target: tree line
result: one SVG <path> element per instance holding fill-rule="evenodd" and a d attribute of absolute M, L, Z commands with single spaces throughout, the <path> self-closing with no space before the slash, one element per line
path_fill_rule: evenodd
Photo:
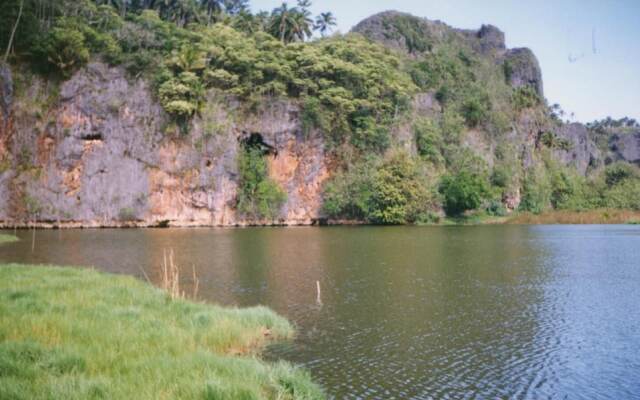
<path fill-rule="evenodd" d="M 250 33 L 261 31 L 267 32 L 284 43 L 304 41 L 312 37 L 315 31 L 322 36 L 329 34 L 336 25 L 336 19 L 332 12 L 323 12 L 314 17 L 310 9 L 312 4 L 310 0 L 298 0 L 293 7 L 286 2 L 269 12 L 264 10 L 252 14 L 248 0 L 65 0 L 8 0 L 0 10 L 0 42 L 5 48 L 5 62 L 10 53 L 22 50 L 15 47 L 15 43 L 25 43 L 24 36 L 28 37 L 33 36 L 33 30 L 47 31 L 52 28 L 54 20 L 59 17 L 80 16 L 91 2 L 99 7 L 110 7 L 117 11 L 123 19 L 129 14 L 140 14 L 146 10 L 155 10 L 163 20 L 172 22 L 179 27 L 184 27 L 190 24 L 203 24 L 209 26 L 216 23 L 225 23 Z"/>

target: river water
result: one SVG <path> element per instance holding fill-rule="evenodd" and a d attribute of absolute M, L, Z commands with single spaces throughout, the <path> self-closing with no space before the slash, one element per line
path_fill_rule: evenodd
<path fill-rule="evenodd" d="M 29 231 L 18 231 L 21 242 L 0 246 L 0 262 L 42 263 L 91 266 L 106 271 L 143 277 L 142 269 L 153 280 L 157 280 L 164 250 L 173 249 L 177 263 L 184 268 L 195 268 L 200 280 L 199 299 L 226 305 L 247 306 L 265 304 L 290 319 L 299 329 L 297 340 L 272 346 L 265 356 L 270 359 L 285 359 L 304 366 L 333 399 L 544 399 L 640 399 L 640 226 L 479 226 L 475 227 L 350 227 L 300 228 L 100 230 L 37 231 L 34 252 Z"/>

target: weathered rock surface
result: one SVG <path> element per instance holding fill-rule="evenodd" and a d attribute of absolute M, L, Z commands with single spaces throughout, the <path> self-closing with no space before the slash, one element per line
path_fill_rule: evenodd
<path fill-rule="evenodd" d="M 477 41 L 477 49 L 484 54 L 488 54 L 493 51 L 498 51 L 500 52 L 506 50 L 505 35 L 500 29 L 492 25 L 482 25 L 480 29 L 475 34 Z"/>
<path fill-rule="evenodd" d="M 538 60 L 530 49 L 526 48 L 515 48 L 507 51 L 504 57 L 506 73 L 510 83 L 514 87 L 531 86 L 543 99 L 544 95 L 542 75 Z"/>
<path fill-rule="evenodd" d="M 431 51 L 434 45 L 457 40 L 462 41 L 480 53 L 487 55 L 498 55 L 503 53 L 506 49 L 504 33 L 494 26 L 490 25 L 484 25 L 478 30 L 466 30 L 454 28 L 440 21 L 435 21 L 396 11 L 385 11 L 365 19 L 355 26 L 351 31 L 360 34 L 387 47 L 411 54 L 417 54 Z"/>
<path fill-rule="evenodd" d="M 506 49 L 504 32 L 492 25 L 483 25 L 477 30 L 466 30 L 453 28 L 440 21 L 434 21 L 395 11 L 386 11 L 372 16 L 362 21 L 351 30 L 387 47 L 401 51 L 410 55 L 416 55 L 431 51 L 435 45 L 456 42 L 469 47 L 482 55 L 494 57 L 498 63 L 505 63 L 510 84 L 514 87 L 531 86 L 542 97 L 544 96 L 541 70 L 537 59 L 531 50 L 527 48 Z"/>
<path fill-rule="evenodd" d="M 92 62 L 61 86 L 59 100 L 47 114 L 33 109 L 35 100 L 47 95 L 46 85 L 35 78 L 33 86 L 17 106 L 13 115 L 14 129 L 0 136 L 1 160 L 11 166 L 0 170 L 0 225 L 22 224 L 34 217 L 44 224 L 75 226 L 155 225 L 161 222 L 176 226 L 227 226 L 275 222 L 246 220 L 235 212 L 237 181 L 237 155 L 242 137 L 247 132 L 255 132 L 277 150 L 270 156 L 271 174 L 287 192 L 288 198 L 276 223 L 289 224 L 309 224 L 320 217 L 322 181 L 328 176 L 321 135 L 315 133 L 306 138 L 302 137 L 296 107 L 286 102 L 269 103 L 251 117 L 234 120 L 233 114 L 240 111 L 220 105 L 215 93 L 211 93 L 202 116 L 195 119 L 188 135 L 181 135 L 169 126 L 169 120 L 152 96 L 148 84 L 141 80 L 129 81 L 124 70 Z"/>
<path fill-rule="evenodd" d="M 590 138 L 587 129 L 583 124 L 577 123 L 563 124 L 555 133 L 561 139 L 566 140 L 569 145 L 568 150 L 556 149 L 554 153 L 555 158 L 565 165 L 575 167 L 578 172 L 582 175 L 586 175 L 589 168 L 595 168 L 600 165 L 602 158 L 600 152 L 595 144 Z"/>
<path fill-rule="evenodd" d="M 612 135 L 609 140 L 610 160 L 607 160 L 612 162 L 619 161 L 624 161 L 640 165 L 640 130 L 628 133 L 616 133 Z"/>

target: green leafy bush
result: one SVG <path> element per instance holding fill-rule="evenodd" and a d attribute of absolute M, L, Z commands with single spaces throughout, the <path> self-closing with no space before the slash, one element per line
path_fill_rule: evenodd
<path fill-rule="evenodd" d="M 286 193 L 268 176 L 267 163 L 261 148 L 254 147 L 244 148 L 239 154 L 238 159 L 239 183 L 238 192 L 238 210 L 243 214 L 253 218 L 275 219 L 277 217 L 281 207 L 286 200 Z"/>
<path fill-rule="evenodd" d="M 542 212 L 548 208 L 550 204 L 551 192 L 551 185 L 546 175 L 543 170 L 533 169 L 526 172 L 522 186 L 522 199 L 519 208 L 522 211 L 526 211 L 538 214 Z"/>
<path fill-rule="evenodd" d="M 462 105 L 462 113 L 468 126 L 475 127 L 486 121 L 487 121 L 491 107 L 489 97 L 487 93 L 483 91 L 475 91 L 468 94 L 466 98 L 464 98 Z"/>
<path fill-rule="evenodd" d="M 605 179 L 606 184 L 610 187 L 614 186 L 628 179 L 635 178 L 640 178 L 640 174 L 637 167 L 635 167 L 627 163 L 622 162 L 618 162 L 607 166 L 604 171 Z"/>
<path fill-rule="evenodd" d="M 376 224 L 397 224 L 421 222 L 426 222 L 432 219 L 438 207 L 438 202 L 436 194 L 429 191 L 431 179 L 416 161 L 403 152 L 395 152 L 384 159 L 370 158 L 338 174 L 326 185 L 324 196 L 324 211 L 331 217 L 363 220 Z"/>
<path fill-rule="evenodd" d="M 522 110 L 528 108 L 534 107 L 540 104 L 541 102 L 540 96 L 537 93 L 533 87 L 527 85 L 516 88 L 513 92 L 512 99 L 514 106 L 517 110 Z"/>
<path fill-rule="evenodd" d="M 624 209 L 640 210 L 640 179 L 627 179 L 622 181 L 604 192 L 602 202 L 603 200 L 603 207 Z"/>
<path fill-rule="evenodd" d="M 374 176 L 369 208 L 369 221 L 378 224 L 395 224 L 412 223 L 418 220 L 429 211 L 432 199 L 426 188 L 425 182 L 419 171 L 418 166 L 406 153 L 396 153 L 386 160 Z"/>
<path fill-rule="evenodd" d="M 159 86 L 158 93 L 159 98 L 162 105 L 168 113 L 177 117 L 185 119 L 195 114 L 200 108 L 204 99 L 204 91 L 200 81 L 196 75 L 192 72 L 183 72 L 176 76 L 171 76 Z"/>
<path fill-rule="evenodd" d="M 459 215 L 469 210 L 477 209 L 486 197 L 488 193 L 488 189 L 485 181 L 482 176 L 465 171 L 461 171 L 454 175 L 449 174 L 444 176 L 441 181 L 439 191 L 443 196 L 443 200 L 445 212 L 449 215 Z"/>
<path fill-rule="evenodd" d="M 490 181 L 493 186 L 501 188 L 507 188 L 511 182 L 512 177 L 512 173 L 505 165 L 501 165 L 494 168 L 490 177 Z"/>
<path fill-rule="evenodd" d="M 545 146 L 551 149 L 558 149 L 568 151 L 573 147 L 571 143 L 568 139 L 558 137 L 558 135 L 552 132 L 547 131 L 541 134 L 540 138 L 540 142 Z"/>
<path fill-rule="evenodd" d="M 584 201 L 584 195 L 583 190 L 585 186 L 584 179 L 575 172 L 567 168 L 552 167 L 548 168 L 550 176 L 551 191 L 550 198 L 550 202 L 554 209 L 579 209 L 588 208 Z"/>
<path fill-rule="evenodd" d="M 69 76 L 77 68 L 81 67 L 88 62 L 90 56 L 90 52 L 85 40 L 84 34 L 73 26 L 73 23 L 63 23 L 58 26 L 54 27 L 46 38 L 44 42 L 43 46 L 40 50 L 42 55 L 57 71 L 61 72 L 63 76 Z"/>
<path fill-rule="evenodd" d="M 419 118 L 414 122 L 413 127 L 417 148 L 418 154 L 426 160 L 436 164 L 442 164 L 444 161 L 442 154 L 442 149 L 444 144 L 439 124 L 432 119 Z"/>
<path fill-rule="evenodd" d="M 398 15 L 391 19 L 384 20 L 384 24 L 391 25 L 396 29 L 396 39 L 404 39 L 407 49 L 410 53 L 431 51 L 432 45 L 427 36 L 421 27 L 421 22 L 419 18 L 407 15 Z"/>

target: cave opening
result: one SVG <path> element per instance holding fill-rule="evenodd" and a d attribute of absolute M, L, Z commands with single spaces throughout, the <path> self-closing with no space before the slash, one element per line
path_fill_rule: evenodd
<path fill-rule="evenodd" d="M 248 150 L 253 149 L 259 149 L 263 155 L 272 155 L 277 156 L 277 149 L 273 146 L 265 142 L 262 134 L 255 132 L 249 133 L 244 132 L 244 138 L 240 140 L 244 148 Z"/>

